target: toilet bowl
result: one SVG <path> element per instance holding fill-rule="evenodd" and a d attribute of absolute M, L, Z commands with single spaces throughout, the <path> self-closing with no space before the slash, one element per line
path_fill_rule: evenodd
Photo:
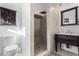
<path fill-rule="evenodd" d="M 16 45 L 10 45 L 4 48 L 4 55 L 7 56 L 14 56 L 16 53 L 18 49 L 18 46 Z"/>

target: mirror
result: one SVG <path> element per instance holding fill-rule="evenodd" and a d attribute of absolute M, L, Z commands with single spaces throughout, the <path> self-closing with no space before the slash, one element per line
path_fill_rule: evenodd
<path fill-rule="evenodd" d="M 79 7 L 73 7 L 75 8 L 66 9 L 68 10 L 61 11 L 61 26 L 70 25 L 77 25 L 77 18 L 78 20 L 77 16 L 78 18 L 77 13 L 78 12 L 77 9 Z"/>

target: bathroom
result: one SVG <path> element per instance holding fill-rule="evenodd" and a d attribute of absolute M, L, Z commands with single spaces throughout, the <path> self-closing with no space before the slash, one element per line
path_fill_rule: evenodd
<path fill-rule="evenodd" d="M 78 35 L 79 31 L 77 30 L 79 30 L 78 25 L 65 26 L 61 26 L 61 17 L 60 13 L 63 9 L 64 10 L 75 7 L 75 6 L 79 6 L 79 4 L 78 3 L 74 4 L 76 3 L 63 3 L 65 4 L 61 3 L 2 3 L 1 2 L 0 7 L 5 7 L 3 8 L 9 9 L 15 11 L 16 11 L 16 23 L 13 25 L 8 24 L 10 25 L 5 24 L 7 25 L 1 25 L 3 23 L 0 23 L 1 26 L 0 27 L 0 48 L 1 46 L 0 51 L 0 56 L 3 56 L 7 54 L 7 55 L 9 54 L 5 53 L 5 48 L 11 45 L 14 45 L 12 46 L 16 45 L 16 46 L 12 48 L 17 48 L 18 46 L 18 51 L 15 53 L 11 55 L 20 56 L 47 56 L 51 54 L 55 54 L 55 53 L 59 55 L 61 54 L 60 52 L 58 53 L 55 52 L 55 48 L 54 35 L 57 34 L 71 34 L 76 35 L 74 34 Z M 35 38 L 34 36 L 36 31 L 35 28 L 35 26 L 39 27 L 42 26 L 44 25 L 46 25 L 40 29 L 42 29 L 45 30 L 40 32 L 43 32 L 41 36 L 45 35 L 45 42 L 43 42 L 45 44 L 44 47 L 43 47 L 43 45 L 42 42 L 41 43 L 42 45 L 39 45 L 42 46 L 41 47 L 40 48 L 36 43 L 37 47 L 41 49 L 41 52 L 40 51 L 36 51 L 39 52 L 41 53 L 36 53 L 35 50 L 36 52 L 35 47 Z M 61 48 L 69 52 L 76 54 L 78 54 L 78 47 L 70 45 L 67 45 L 62 43 L 61 46 Z M 37 25 L 35 24 L 35 19 L 39 20 L 37 21 L 36 21 L 37 23 L 42 22 L 43 22 L 43 25 L 42 24 L 42 23 L 41 23 Z M 39 19 L 39 18 L 45 18 L 40 20 Z M 43 40 L 43 37 L 42 40 L 40 38 L 41 42 Z M 44 11 L 44 15 L 43 13 Z M 44 23 L 43 21 L 44 19 Z M 75 27 L 75 31 L 74 29 Z M 39 43 L 39 40 L 38 41 Z M 68 47 L 70 48 L 67 48 Z"/>

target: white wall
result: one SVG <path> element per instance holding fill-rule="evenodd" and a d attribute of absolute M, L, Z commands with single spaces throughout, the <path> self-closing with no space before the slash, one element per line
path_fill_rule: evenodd
<path fill-rule="evenodd" d="M 1 2 L 0 7 L 2 7 L 14 10 L 16 11 L 16 26 L 0 26 L 0 38 L 2 36 L 6 37 L 4 36 L 8 36 L 15 37 L 13 36 L 19 37 L 13 33 L 8 31 L 8 29 L 10 29 L 17 30 L 21 28 L 21 21 L 22 19 L 21 10 L 22 12 L 21 8 L 22 10 L 21 4 L 13 3 L 2 3 Z M 15 39 L 12 39 L 8 42 L 5 43 L 14 42 L 15 42 Z M 1 45 L 0 48 L 2 47 Z M 17 39 L 17 38 L 16 37 L 16 39 Z"/>
<path fill-rule="evenodd" d="M 9 32 L 8 29 L 10 29 L 17 30 L 21 28 L 22 16 L 22 8 L 21 4 L 17 3 L 19 4 L 15 3 L 2 3 L 1 2 L 0 7 L 2 7 L 14 10 L 16 11 L 16 26 L 0 26 L 0 35 L 4 34 L 5 35 L 9 34 L 9 35 L 14 33 Z"/>
<path fill-rule="evenodd" d="M 31 8 L 32 12 L 31 10 L 32 14 L 40 14 L 41 11 L 43 11 L 47 10 L 46 6 L 48 5 L 45 3 L 33 3 L 31 4 Z"/>
<path fill-rule="evenodd" d="M 30 12 L 30 4 L 29 3 L 25 4 L 25 2 L 22 6 L 22 27 L 25 27 L 26 29 L 25 34 L 26 32 L 26 36 L 24 37 L 22 37 L 22 47 L 23 55 L 26 56 L 30 56 L 31 54 L 31 53 L 30 50 L 31 52 L 30 48 L 31 50 L 30 46 L 31 40 L 30 42 L 31 37 L 30 39 L 31 33 L 31 21 L 30 17 L 31 19 Z"/>
<path fill-rule="evenodd" d="M 64 33 L 67 32 L 68 29 L 69 31 L 75 33 L 79 33 L 79 25 L 75 25 L 67 26 L 61 26 L 61 18 L 59 18 L 59 31 L 60 33 Z M 59 13 L 63 10 L 64 10 L 77 6 L 79 6 L 79 5 L 79 4 L 71 3 L 73 4 L 65 4 L 60 7 L 60 12 Z M 66 45 L 64 44 L 62 44 L 62 48 L 68 51 L 75 52 L 73 53 L 78 53 L 78 48 L 74 46 L 70 46 L 70 48 L 66 48 Z M 78 8 L 78 15 L 79 13 L 79 7 Z M 60 17 L 61 17 L 60 13 L 59 16 Z M 78 18 L 79 20 L 79 15 Z"/>
<path fill-rule="evenodd" d="M 59 10 L 57 6 L 56 8 L 56 4 L 49 4 L 48 7 L 48 12 L 47 25 L 47 37 L 48 41 L 47 39 L 48 43 L 48 50 L 51 51 L 49 52 L 54 51 L 55 47 L 54 46 L 54 34 L 57 32 L 58 28 L 58 14 Z"/>

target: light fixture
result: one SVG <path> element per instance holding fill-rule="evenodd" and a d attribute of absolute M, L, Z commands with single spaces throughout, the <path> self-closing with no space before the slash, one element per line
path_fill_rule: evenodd
<path fill-rule="evenodd" d="M 13 33 L 17 35 L 20 35 L 25 37 L 26 33 L 25 35 L 26 31 L 24 30 L 26 30 L 24 26 L 23 28 L 18 30 L 8 29 L 8 31 Z"/>
<path fill-rule="evenodd" d="M 43 11 L 39 13 L 43 14 L 46 14 L 48 12 L 45 11 Z"/>

